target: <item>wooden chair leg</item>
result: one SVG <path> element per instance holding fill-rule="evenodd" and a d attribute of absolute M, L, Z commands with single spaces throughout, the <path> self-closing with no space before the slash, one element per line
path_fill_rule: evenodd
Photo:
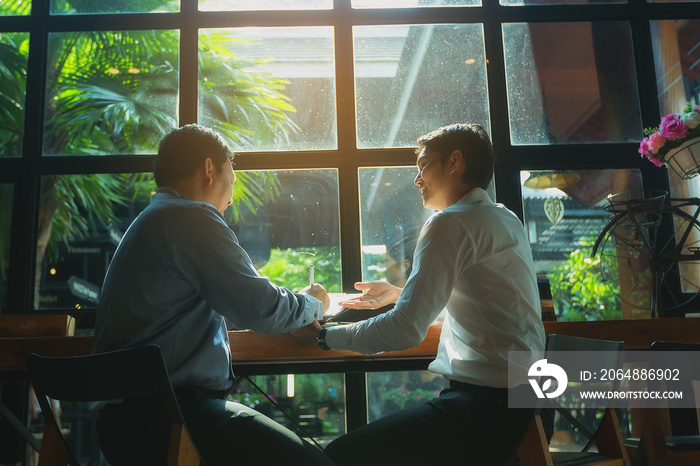
<path fill-rule="evenodd" d="M 518 459 L 521 466 L 553 466 L 551 455 L 549 453 L 549 447 L 547 443 L 546 436 L 540 415 L 534 416 L 522 441 L 518 448 L 517 453 Z"/>
<path fill-rule="evenodd" d="M 61 433 L 55 425 L 47 423 L 44 428 L 38 462 L 38 466 L 64 466 L 68 465 L 71 458 L 71 454 L 66 445 Z"/>
<path fill-rule="evenodd" d="M 661 410 L 658 408 L 646 408 L 644 415 L 640 440 L 640 447 L 643 447 L 645 458 L 645 465 L 650 466 L 666 466 L 670 465 L 666 446 L 665 435 L 661 417 Z"/>
<path fill-rule="evenodd" d="M 200 463 L 199 457 L 190 437 L 183 425 L 177 424 L 172 426 L 171 430 L 167 466 L 198 466 Z"/>
<path fill-rule="evenodd" d="M 596 432 L 595 442 L 599 452 L 610 458 L 618 458 L 622 459 L 625 465 L 630 465 L 630 461 L 625 447 L 617 417 L 614 409 L 607 409 L 599 427 Z"/>

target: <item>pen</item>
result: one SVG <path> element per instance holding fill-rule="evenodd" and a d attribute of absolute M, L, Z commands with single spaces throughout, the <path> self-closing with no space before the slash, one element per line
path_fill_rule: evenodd
<path fill-rule="evenodd" d="M 313 264 L 309 266 L 309 278 L 310 286 L 313 286 L 315 282 L 314 279 L 314 266 Z"/>

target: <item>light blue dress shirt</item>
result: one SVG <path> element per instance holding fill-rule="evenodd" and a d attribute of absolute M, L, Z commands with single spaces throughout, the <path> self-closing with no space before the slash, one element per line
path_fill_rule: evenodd
<path fill-rule="evenodd" d="M 324 306 L 315 297 L 295 293 L 274 284 L 259 274 L 220 213 L 210 204 L 187 199 L 184 194 L 172 188 L 162 187 L 154 195 L 151 203 L 130 226 L 119 245 L 108 270 L 102 290 L 95 329 L 94 353 L 152 344 L 160 345 L 174 386 L 193 386 L 214 390 L 226 390 L 232 383 L 231 360 L 226 319 L 236 328 L 267 334 L 283 333 L 322 318 Z"/>
<path fill-rule="evenodd" d="M 356 324 L 328 328 L 326 340 L 331 349 L 350 350 L 366 353 L 406 349 L 419 345 L 426 336 L 429 326 L 445 308 L 446 312 L 436 358 L 430 365 L 429 369 L 451 380 L 492 387 L 516 386 L 527 381 L 508 379 L 508 351 L 532 351 L 535 356 L 544 350 L 545 336 L 532 255 L 526 233 L 519 219 L 501 204 L 494 204 L 483 189 L 475 188 L 456 203 L 432 215 L 423 226 L 415 251 L 413 269 L 392 311 Z"/>

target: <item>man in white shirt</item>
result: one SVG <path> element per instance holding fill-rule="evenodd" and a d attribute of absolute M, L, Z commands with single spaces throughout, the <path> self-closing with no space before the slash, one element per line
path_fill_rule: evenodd
<path fill-rule="evenodd" d="M 377 421 L 342 436 L 328 446 L 325 452 L 340 465 L 412 464 L 499 465 L 511 461 L 533 415 L 533 409 L 508 409 L 508 351 L 543 351 L 545 342 L 535 272 L 528 240 L 520 220 L 502 205 L 493 203 L 485 191 L 492 178 L 494 162 L 493 149 L 487 133 L 478 125 L 457 124 L 441 128 L 418 139 L 416 186 L 420 189 L 425 208 L 437 210 L 423 226 L 415 251 L 412 272 L 403 289 L 381 282 L 356 284 L 356 288 L 368 290 L 361 298 L 341 304 L 357 308 L 373 308 L 396 302 L 394 309 L 377 317 L 350 325 L 322 328 L 316 323 L 292 332 L 300 341 L 317 344 L 325 349 L 353 350 L 367 354 L 411 348 L 422 342 L 430 325 L 442 310 L 446 310 L 437 356 L 428 368 L 450 380 L 450 387 L 434 400 Z"/>

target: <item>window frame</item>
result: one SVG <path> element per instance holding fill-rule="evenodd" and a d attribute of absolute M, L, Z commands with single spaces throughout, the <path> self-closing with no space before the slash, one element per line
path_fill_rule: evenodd
<path fill-rule="evenodd" d="M 647 3 L 643 0 L 632 0 L 624 4 L 593 4 L 504 6 L 493 0 L 483 0 L 482 6 L 384 9 L 351 9 L 350 0 L 335 0 L 333 10 L 207 12 L 198 10 L 198 0 L 181 0 L 180 12 L 124 14 L 50 15 L 50 0 L 32 0 L 31 15 L 18 17 L 0 17 L 0 32 L 30 32 L 23 153 L 21 157 L 0 158 L 0 182 L 14 184 L 10 264 L 6 313 L 34 313 L 33 292 L 41 176 L 53 174 L 117 173 L 151 171 L 155 157 L 131 154 L 92 157 L 42 156 L 43 122 L 48 34 L 52 32 L 101 30 L 180 29 L 179 125 L 197 122 L 198 67 L 197 62 L 198 29 L 219 27 L 330 26 L 334 28 L 335 50 L 337 149 L 287 152 L 242 152 L 236 159 L 236 169 L 251 170 L 322 168 L 337 169 L 339 174 L 340 230 L 343 291 L 354 292 L 353 283 L 362 277 L 360 234 L 359 167 L 414 166 L 414 148 L 358 149 L 356 143 L 354 75 L 352 26 L 407 24 L 483 23 L 492 139 L 498 157 L 495 179 L 498 200 L 523 219 L 523 210 L 519 174 L 521 170 L 605 168 L 636 168 L 641 170 L 645 188 L 669 189 L 666 174 L 638 156 L 636 143 L 567 144 L 544 146 L 515 146 L 510 143 L 510 135 L 501 24 L 509 22 L 628 21 L 631 29 L 643 127 L 658 124 L 659 112 L 649 21 L 661 19 L 700 19 L 700 3 Z"/>

